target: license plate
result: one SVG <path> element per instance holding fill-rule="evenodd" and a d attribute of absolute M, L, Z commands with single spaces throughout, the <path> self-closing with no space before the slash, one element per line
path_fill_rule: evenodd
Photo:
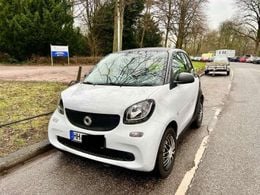
<path fill-rule="evenodd" d="M 82 143 L 82 137 L 85 135 L 87 134 L 85 134 L 71 130 L 70 131 L 70 140 L 73 141 L 77 142 Z"/>

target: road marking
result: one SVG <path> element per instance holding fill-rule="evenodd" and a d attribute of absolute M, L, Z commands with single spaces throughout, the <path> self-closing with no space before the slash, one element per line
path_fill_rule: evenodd
<path fill-rule="evenodd" d="M 209 135 L 208 135 L 204 137 L 197 152 L 195 156 L 194 163 L 194 167 L 193 167 L 187 172 L 186 173 L 184 177 L 175 194 L 176 195 L 185 195 L 190 185 L 201 160 L 204 152 L 207 147 L 209 138 Z"/>
<path fill-rule="evenodd" d="M 228 95 L 230 93 L 232 85 L 232 82 L 234 78 L 234 73 L 232 69 L 231 70 L 231 80 L 230 78 L 231 82 L 228 86 Z"/>
<path fill-rule="evenodd" d="M 209 133 L 211 133 L 215 127 L 217 123 L 218 119 L 218 117 L 220 114 L 222 110 L 222 108 L 217 108 L 214 115 L 209 124 L 207 127 L 208 134 Z"/>
<path fill-rule="evenodd" d="M 223 102 L 223 105 L 220 107 L 216 108 L 215 114 L 207 127 L 208 135 L 204 137 L 201 143 L 199 148 L 196 153 L 194 161 L 194 166 L 188 171 L 187 171 L 182 180 L 176 191 L 175 195 L 185 195 L 190 186 L 191 183 L 193 179 L 197 169 L 198 168 L 204 153 L 208 145 L 209 138 L 211 133 L 214 129 L 217 123 L 218 119 L 219 116 L 223 108 L 224 104 Z M 234 73 L 232 69 L 231 70 L 231 82 L 228 86 L 228 90 L 227 95 L 230 93 L 232 85 L 232 82 L 234 77 Z"/>

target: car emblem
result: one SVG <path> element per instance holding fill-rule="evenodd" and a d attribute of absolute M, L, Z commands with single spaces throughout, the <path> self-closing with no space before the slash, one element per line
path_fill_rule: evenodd
<path fill-rule="evenodd" d="M 90 126 L 92 124 L 92 120 L 89 116 L 85 116 L 83 120 L 83 121 L 86 126 Z"/>

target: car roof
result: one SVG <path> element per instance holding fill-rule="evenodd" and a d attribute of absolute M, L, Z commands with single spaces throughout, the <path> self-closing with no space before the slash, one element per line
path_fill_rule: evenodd
<path fill-rule="evenodd" d="M 172 52 L 176 52 L 180 51 L 186 53 L 184 50 L 180 49 L 173 48 L 157 47 L 149 47 L 147 48 L 140 48 L 125 50 L 119 51 L 119 53 L 123 52 L 127 52 L 140 51 L 163 51 Z"/>

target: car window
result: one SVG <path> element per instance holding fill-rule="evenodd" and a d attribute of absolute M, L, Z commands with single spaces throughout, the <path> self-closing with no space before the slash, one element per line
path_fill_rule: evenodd
<path fill-rule="evenodd" d="M 189 58 L 185 53 L 181 53 L 182 56 L 185 60 L 187 68 L 188 66 L 188 68 L 190 72 L 193 68 L 192 64 Z"/>
<path fill-rule="evenodd" d="M 172 60 L 172 64 L 173 72 L 189 72 L 189 67 L 188 67 L 184 57 L 181 56 L 180 53 L 174 53 L 173 56 Z"/>
<path fill-rule="evenodd" d="M 213 62 L 220 63 L 228 63 L 229 62 L 227 57 L 220 57 L 222 56 L 218 57 L 218 56 L 214 58 Z"/>
<path fill-rule="evenodd" d="M 181 52 L 178 52 L 179 57 L 180 56 L 184 63 L 187 69 L 187 72 L 189 72 L 193 69 L 192 66 L 192 65 L 188 57 L 185 53 Z"/>
<path fill-rule="evenodd" d="M 114 53 L 109 55 L 99 62 L 91 73 L 86 78 L 83 83 L 89 84 L 102 85 L 108 85 L 131 86 L 152 86 L 163 85 L 164 81 L 168 58 L 168 52 L 162 51 L 145 50 L 141 51 L 124 52 Z"/>

